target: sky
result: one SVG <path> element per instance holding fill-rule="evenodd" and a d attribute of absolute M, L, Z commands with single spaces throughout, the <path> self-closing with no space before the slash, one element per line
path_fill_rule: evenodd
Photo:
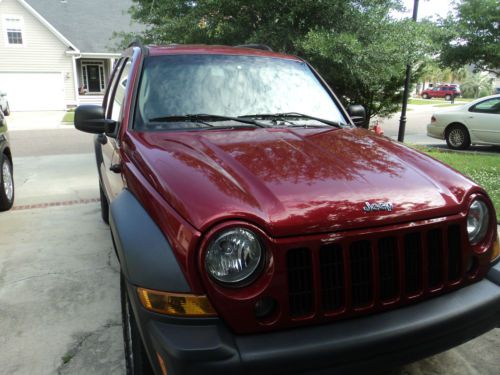
<path fill-rule="evenodd" d="M 444 18 L 452 8 L 452 0 L 419 0 L 418 15 L 419 20 L 425 17 L 435 17 L 436 14 Z M 396 17 L 401 18 L 411 17 L 413 12 L 414 0 L 402 0 L 402 2 L 407 9 L 407 12 L 393 15 Z"/>

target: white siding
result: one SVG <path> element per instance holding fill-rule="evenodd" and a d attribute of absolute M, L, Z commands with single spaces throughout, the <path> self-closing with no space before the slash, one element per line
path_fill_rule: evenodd
<path fill-rule="evenodd" d="M 0 31 L 2 34 L 0 37 L 0 72 L 61 72 L 64 80 L 65 98 L 67 104 L 73 104 L 76 102 L 72 62 L 71 56 L 66 56 L 65 51 L 69 49 L 49 30 L 20 4 L 15 0 L 2 0 L 0 3 Z M 24 46 L 9 47 L 6 43 L 4 34 L 3 15 L 17 15 L 22 17 L 24 22 L 23 33 L 23 38 Z"/>

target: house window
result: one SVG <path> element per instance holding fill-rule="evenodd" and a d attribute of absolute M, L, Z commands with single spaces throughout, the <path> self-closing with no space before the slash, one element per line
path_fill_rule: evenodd
<path fill-rule="evenodd" d="M 7 44 L 11 46 L 23 45 L 23 32 L 22 28 L 23 24 L 21 17 L 5 16 L 4 19 L 4 24 Z"/>

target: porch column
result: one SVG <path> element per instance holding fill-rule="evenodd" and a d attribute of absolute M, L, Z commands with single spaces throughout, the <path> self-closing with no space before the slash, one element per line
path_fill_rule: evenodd
<path fill-rule="evenodd" d="M 75 101 L 77 106 L 80 104 L 79 101 L 78 79 L 78 77 L 76 63 L 76 58 L 73 54 L 72 58 L 73 74 L 74 85 Z"/>

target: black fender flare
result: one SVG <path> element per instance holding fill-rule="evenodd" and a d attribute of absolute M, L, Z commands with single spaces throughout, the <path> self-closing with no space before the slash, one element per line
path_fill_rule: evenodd
<path fill-rule="evenodd" d="M 192 292 L 173 252 L 172 247 L 156 224 L 135 197 L 129 190 L 123 190 L 110 204 L 110 225 L 115 247 L 123 275 L 130 284 L 149 289 L 172 292 L 185 293 Z"/>

